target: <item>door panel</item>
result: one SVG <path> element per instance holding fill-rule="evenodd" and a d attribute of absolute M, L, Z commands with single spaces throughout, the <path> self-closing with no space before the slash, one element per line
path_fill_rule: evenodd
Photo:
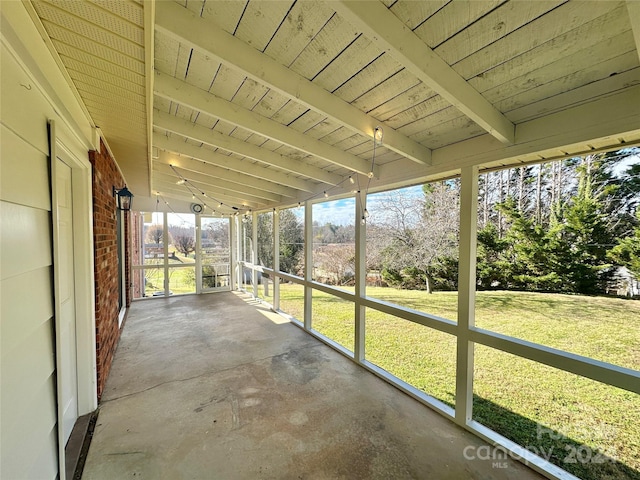
<path fill-rule="evenodd" d="M 201 291 L 230 290 L 231 273 L 230 266 L 230 219 L 203 217 L 201 219 L 200 235 L 201 277 Z"/>

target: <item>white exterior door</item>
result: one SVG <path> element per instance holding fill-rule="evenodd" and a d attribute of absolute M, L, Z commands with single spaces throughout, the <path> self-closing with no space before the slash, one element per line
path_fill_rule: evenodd
<path fill-rule="evenodd" d="M 61 398 L 63 413 L 63 431 L 65 445 L 68 440 L 74 425 L 78 417 L 78 398 L 76 332 L 74 265 L 73 218 L 72 185 L 72 173 L 71 168 L 58 158 L 56 171 L 57 193 L 58 231 L 59 245 L 57 262 L 59 271 L 60 319 L 60 334 L 61 360 L 60 371 L 61 385 Z"/>

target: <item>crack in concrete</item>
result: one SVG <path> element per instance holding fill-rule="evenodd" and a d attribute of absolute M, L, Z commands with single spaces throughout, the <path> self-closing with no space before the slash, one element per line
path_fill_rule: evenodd
<path fill-rule="evenodd" d="M 214 370 L 205 372 L 191 377 L 169 380 L 149 387 L 139 391 L 108 399 L 103 400 L 99 403 L 102 405 L 126 398 L 141 394 L 165 385 L 178 382 L 183 382 L 192 380 L 209 375 L 222 373 L 246 366 L 258 363 L 296 350 L 300 350 L 300 348 L 290 350 L 271 355 L 251 361 L 220 370 Z M 324 345 L 321 344 L 303 346 L 302 348 L 316 348 Z"/>

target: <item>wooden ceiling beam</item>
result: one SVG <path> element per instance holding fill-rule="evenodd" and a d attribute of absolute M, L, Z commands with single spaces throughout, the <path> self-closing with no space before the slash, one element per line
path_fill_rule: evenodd
<path fill-rule="evenodd" d="M 185 137 L 223 149 L 284 170 L 332 185 L 336 185 L 342 180 L 340 176 L 277 153 L 224 134 L 164 112 L 155 112 L 154 119 L 154 125 L 161 129 L 173 132 Z M 299 179 L 296 186 L 290 185 L 301 190 L 310 191 L 309 185 L 304 185 L 305 180 Z"/>
<path fill-rule="evenodd" d="M 463 78 L 430 48 L 380 1 L 360 1 L 342 0 L 328 3 L 337 13 L 356 28 L 360 30 L 370 39 L 431 88 L 497 139 L 506 144 L 513 144 L 515 137 L 515 126 Z"/>
<path fill-rule="evenodd" d="M 240 185 L 245 185 L 258 191 L 262 191 L 285 197 L 297 198 L 297 190 L 279 184 L 241 173 L 214 166 L 205 162 L 196 160 L 189 157 L 173 155 L 165 151 L 160 151 L 158 158 L 154 159 L 154 163 L 159 163 L 175 167 L 180 174 L 189 179 L 201 176 L 207 176 Z"/>
<path fill-rule="evenodd" d="M 189 157 L 193 159 L 205 162 L 209 164 L 273 182 L 303 191 L 312 193 L 315 189 L 315 185 L 307 181 L 277 172 L 271 169 L 254 164 L 247 160 L 238 160 L 195 145 L 189 144 L 178 138 L 169 138 L 163 134 L 154 133 L 154 146 L 160 149 Z"/>
<path fill-rule="evenodd" d="M 206 21 L 187 9 L 173 2 L 159 2 L 156 8 L 156 28 L 171 37 L 198 50 L 204 54 L 233 67 L 254 80 L 323 115 L 356 133 L 360 133 L 373 139 L 374 130 L 378 125 L 384 128 L 384 146 L 418 163 L 431 164 L 431 150 L 400 133 L 338 97 L 286 67 L 215 25 Z"/>
<path fill-rule="evenodd" d="M 161 72 L 156 71 L 155 88 L 155 94 L 159 96 L 191 108 L 268 138 L 309 154 L 314 155 L 329 162 L 362 174 L 367 175 L 371 169 L 370 162 L 347 152 L 297 131 L 289 127 L 244 108 Z M 373 169 L 376 177 L 378 171 L 377 167 Z"/>
<path fill-rule="evenodd" d="M 250 195 L 244 192 L 239 192 L 234 190 L 218 187 L 212 184 L 195 181 L 190 180 L 191 190 L 196 190 L 199 192 L 203 192 L 211 199 L 211 203 L 218 201 L 231 204 L 235 206 L 248 205 L 265 205 L 271 202 L 255 195 Z M 177 185 L 173 173 L 165 171 L 159 171 L 159 165 L 155 164 L 153 170 L 154 190 L 158 190 L 162 192 L 162 188 L 176 190 L 183 190 L 187 195 L 189 191 L 184 185 Z"/>
<path fill-rule="evenodd" d="M 636 0 L 627 0 L 626 5 L 628 14 L 632 28 L 633 33 L 636 47 L 636 52 L 640 60 L 640 3 Z"/>
<path fill-rule="evenodd" d="M 229 192 L 254 198 L 256 201 L 273 202 L 278 202 L 282 201 L 282 196 L 233 182 L 199 173 L 187 172 L 180 172 L 188 182 L 188 184 L 208 186 L 211 188 L 223 188 Z M 153 171 L 173 176 L 175 180 L 176 176 L 170 165 L 162 162 L 154 162 L 153 167 Z M 173 181 L 177 184 L 176 180 Z"/>

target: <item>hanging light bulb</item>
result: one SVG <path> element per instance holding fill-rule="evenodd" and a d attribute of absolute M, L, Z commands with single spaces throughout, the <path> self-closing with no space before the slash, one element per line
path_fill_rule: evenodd
<path fill-rule="evenodd" d="M 327 198 L 329 197 L 328 193 L 326 192 L 328 191 L 324 191 L 324 197 Z"/>
<path fill-rule="evenodd" d="M 355 183 L 355 181 L 351 175 L 350 174 L 349 179 L 350 183 L 353 184 Z"/>
<path fill-rule="evenodd" d="M 177 185 L 181 185 L 185 184 L 186 180 L 182 178 L 183 179 L 178 180 L 176 183 Z"/>
<path fill-rule="evenodd" d="M 368 218 L 370 214 L 369 213 L 367 209 L 365 207 L 363 214 L 363 218 Z"/>
<path fill-rule="evenodd" d="M 221 208 L 223 205 L 221 201 L 218 205 L 218 208 Z"/>
<path fill-rule="evenodd" d="M 298 202 L 298 208 L 301 208 L 302 206 L 301 202 Z"/>
<path fill-rule="evenodd" d="M 374 176 L 374 172 L 372 171 L 371 170 L 368 174 L 368 178 L 372 179 Z"/>
<path fill-rule="evenodd" d="M 382 146 L 383 136 L 383 132 L 382 127 L 378 126 L 374 128 L 374 142 L 376 146 Z"/>
<path fill-rule="evenodd" d="M 366 219 L 364 215 L 361 219 L 361 224 L 364 225 L 366 224 Z"/>

